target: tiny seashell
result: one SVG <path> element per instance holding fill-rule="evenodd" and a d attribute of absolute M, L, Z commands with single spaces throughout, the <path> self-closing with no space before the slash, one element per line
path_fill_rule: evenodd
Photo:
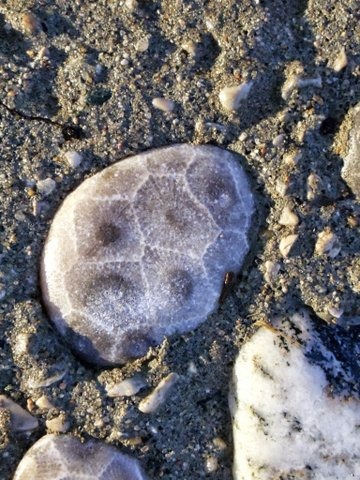
<path fill-rule="evenodd" d="M 132 377 L 115 384 L 110 387 L 106 386 L 107 395 L 110 397 L 131 396 L 134 395 L 147 385 L 145 381 L 140 377 Z"/>
<path fill-rule="evenodd" d="M 139 403 L 139 410 L 144 413 L 151 413 L 157 410 L 165 401 L 170 391 L 175 384 L 179 380 L 179 375 L 175 373 L 171 373 L 163 379 L 162 379 L 155 389 L 145 398 Z"/>

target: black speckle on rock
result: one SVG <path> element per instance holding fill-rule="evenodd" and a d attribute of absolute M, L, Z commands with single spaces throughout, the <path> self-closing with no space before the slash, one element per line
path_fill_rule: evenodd
<path fill-rule="evenodd" d="M 87 103 L 94 106 L 96 105 L 98 106 L 103 104 L 109 100 L 111 98 L 112 94 L 111 90 L 103 88 L 96 88 L 89 93 L 87 97 Z"/>
<path fill-rule="evenodd" d="M 323 120 L 323 121 L 320 126 L 320 133 L 323 135 L 332 135 L 336 132 L 338 124 L 337 120 L 332 117 L 328 117 Z"/>

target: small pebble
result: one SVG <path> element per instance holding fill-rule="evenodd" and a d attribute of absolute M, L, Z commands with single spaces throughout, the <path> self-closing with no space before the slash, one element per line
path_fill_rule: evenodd
<path fill-rule="evenodd" d="M 326 254 L 330 256 L 329 257 L 333 258 L 337 256 L 340 252 L 341 248 L 339 244 L 337 236 L 329 229 L 325 229 L 325 230 L 319 233 L 317 239 L 315 246 L 315 254 L 322 255 Z"/>
<path fill-rule="evenodd" d="M 130 11 L 128 12 L 134 12 L 138 7 L 138 1 L 136 0 L 126 0 L 125 3 L 126 8 Z"/>
<path fill-rule="evenodd" d="M 316 174 L 314 173 L 310 173 L 307 180 L 307 200 L 311 201 L 315 199 L 319 192 L 320 177 Z"/>
<path fill-rule="evenodd" d="M 50 401 L 46 395 L 42 395 L 42 396 L 38 398 L 35 402 L 36 406 L 41 409 L 48 410 L 52 408 L 54 408 L 54 406 Z"/>
<path fill-rule="evenodd" d="M 142 37 L 135 45 L 135 49 L 139 52 L 145 52 L 149 47 L 149 38 L 147 37 Z"/>
<path fill-rule="evenodd" d="M 338 319 L 343 315 L 344 311 L 344 309 L 339 307 L 330 306 L 328 309 L 328 313 L 333 317 L 337 319 Z"/>
<path fill-rule="evenodd" d="M 280 240 L 279 247 L 280 252 L 283 257 L 287 257 L 289 254 L 294 244 L 298 238 L 298 234 L 292 234 L 285 237 L 284 237 Z"/>
<path fill-rule="evenodd" d="M 221 451 L 225 450 L 227 447 L 227 445 L 223 439 L 219 437 L 215 437 L 213 440 L 213 444 L 215 447 L 216 448 Z"/>
<path fill-rule="evenodd" d="M 279 134 L 274 138 L 272 142 L 273 146 L 277 147 L 277 148 L 281 146 L 283 144 L 285 137 L 285 135 L 283 134 Z"/>
<path fill-rule="evenodd" d="M 48 432 L 55 433 L 63 433 L 67 432 L 70 426 L 69 422 L 67 421 L 65 416 L 61 413 L 60 415 L 50 420 L 46 420 L 45 424 L 48 431 Z"/>
<path fill-rule="evenodd" d="M 144 413 L 151 413 L 157 410 L 164 402 L 170 391 L 175 384 L 179 380 L 179 375 L 175 373 L 170 373 L 168 376 L 161 380 L 155 389 L 145 398 L 139 403 L 139 410 Z"/>
<path fill-rule="evenodd" d="M 212 473 L 218 470 L 218 461 L 216 457 L 212 456 L 208 456 L 205 461 L 205 471 L 208 473 Z"/>
<path fill-rule="evenodd" d="M 15 432 L 23 432 L 35 430 L 38 426 L 38 420 L 11 399 L 4 395 L 0 395 L 0 411 L 3 409 L 10 411 L 10 423 L 11 429 Z"/>
<path fill-rule="evenodd" d="M 75 151 L 69 151 L 64 154 L 65 161 L 66 160 L 70 167 L 75 169 L 76 168 L 80 165 L 83 159 L 82 155 L 79 153 Z"/>
<path fill-rule="evenodd" d="M 245 100 L 248 96 L 252 87 L 253 83 L 252 81 L 248 82 L 244 82 L 240 85 L 229 87 L 225 87 L 220 91 L 219 95 L 219 99 L 222 105 L 226 110 L 233 111 L 237 110 L 240 106 L 242 100 Z"/>
<path fill-rule="evenodd" d="M 126 379 L 118 383 L 113 385 L 110 387 L 106 386 L 106 390 L 109 397 L 131 396 L 137 393 L 143 388 L 147 386 L 146 382 L 140 377 L 131 377 L 133 378 Z"/>
<path fill-rule="evenodd" d="M 285 206 L 282 212 L 280 217 L 279 222 L 280 225 L 289 226 L 294 226 L 298 225 L 299 221 L 299 219 L 297 215 L 291 210 L 289 206 Z"/>
<path fill-rule="evenodd" d="M 344 69 L 347 65 L 348 61 L 347 62 L 347 57 L 345 49 L 345 47 L 342 47 L 333 64 L 333 69 L 335 72 L 339 72 Z"/>
<path fill-rule="evenodd" d="M 37 190 L 41 195 L 47 196 L 52 193 L 56 186 L 56 182 L 52 179 L 51 178 L 47 178 L 43 180 L 39 180 L 36 184 Z"/>
<path fill-rule="evenodd" d="M 174 110 L 175 106 L 174 102 L 172 100 L 161 97 L 157 97 L 152 100 L 152 105 L 156 108 L 165 112 L 170 112 Z"/>
<path fill-rule="evenodd" d="M 281 267 L 279 263 L 269 260 L 265 262 L 265 269 L 264 278 L 267 283 L 270 283 L 276 279 L 280 270 Z"/>

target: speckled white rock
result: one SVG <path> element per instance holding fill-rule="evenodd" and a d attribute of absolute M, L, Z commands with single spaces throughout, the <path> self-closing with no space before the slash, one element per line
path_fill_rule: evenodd
<path fill-rule="evenodd" d="M 58 435 L 48 434 L 41 438 L 30 448 L 21 461 L 16 470 L 13 480 L 60 480 L 146 480 L 146 476 L 135 459 L 121 453 L 115 448 L 101 442 L 91 440 L 84 443 L 71 435 Z"/>
<path fill-rule="evenodd" d="M 246 176 L 239 164 L 237 155 L 213 146 L 176 145 L 172 147 L 149 151 L 114 164 L 81 184 L 64 202 L 54 218 L 44 250 L 41 269 L 41 282 L 45 304 L 53 322 L 78 354 L 90 362 L 100 364 L 121 364 L 131 358 L 144 355 L 150 346 L 160 343 L 164 337 L 177 332 L 189 331 L 205 320 L 217 305 L 226 271 L 238 272 L 248 249 L 247 235 L 253 208 L 253 199 Z"/>
<path fill-rule="evenodd" d="M 360 478 L 360 401 L 351 399 L 330 397 L 325 373 L 323 369 L 309 361 L 305 354 L 316 345 L 316 352 L 320 351 L 329 364 L 329 368 L 337 372 L 341 370 L 341 364 L 323 344 L 313 329 L 307 314 L 296 314 L 291 319 L 291 323 L 285 320 L 276 326 L 282 331 L 262 327 L 242 348 L 235 364 L 233 390 L 230 396 L 230 406 L 233 418 L 234 452 L 234 480 L 278 480 L 282 479 L 339 480 Z"/>
<path fill-rule="evenodd" d="M 353 192 L 358 201 L 360 201 L 360 103 L 351 111 L 351 127 L 349 131 L 348 150 L 346 157 L 344 159 L 344 165 L 341 173 L 343 178 Z"/>

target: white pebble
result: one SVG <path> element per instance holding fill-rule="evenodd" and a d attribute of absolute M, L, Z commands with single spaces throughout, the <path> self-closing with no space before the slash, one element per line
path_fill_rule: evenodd
<path fill-rule="evenodd" d="M 344 311 L 344 309 L 343 308 L 330 306 L 329 308 L 328 306 L 328 313 L 333 317 L 337 319 L 338 319 L 343 315 Z"/>
<path fill-rule="evenodd" d="M 147 37 L 143 37 L 136 43 L 135 48 L 138 52 L 145 52 L 149 47 L 149 38 Z"/>
<path fill-rule="evenodd" d="M 170 373 L 168 376 L 161 380 L 155 389 L 145 398 L 139 403 L 139 410 L 144 413 L 151 413 L 157 410 L 160 406 L 165 400 L 168 394 L 179 378 L 179 375 L 175 373 Z"/>
<path fill-rule="evenodd" d="M 42 396 L 38 398 L 35 402 L 36 406 L 37 406 L 41 409 L 48 410 L 52 408 L 54 408 L 54 406 L 50 401 L 46 395 L 42 395 Z"/>
<path fill-rule="evenodd" d="M 283 134 L 279 134 L 274 138 L 272 142 L 273 146 L 278 147 L 279 147 L 283 144 L 285 137 L 285 135 Z"/>
<path fill-rule="evenodd" d="M 275 280 L 281 268 L 279 263 L 269 260 L 265 262 L 265 269 L 264 278 L 267 283 L 270 283 Z"/>
<path fill-rule="evenodd" d="M 280 240 L 279 247 L 280 252 L 283 257 L 287 257 L 290 253 L 291 249 L 298 238 L 298 234 L 292 234 L 285 237 L 284 237 Z"/>
<path fill-rule="evenodd" d="M 289 226 L 294 226 L 298 225 L 299 221 L 299 219 L 297 215 L 291 210 L 289 206 L 285 206 L 282 212 L 280 217 L 279 222 L 280 225 Z"/>
<path fill-rule="evenodd" d="M 46 420 L 45 424 L 48 431 L 54 433 L 64 433 L 69 429 L 70 425 L 69 423 L 64 416 L 64 415 L 60 414 L 60 415 L 50 420 Z"/>
<path fill-rule="evenodd" d="M 56 186 L 56 182 L 52 179 L 51 178 L 47 178 L 43 180 L 40 180 L 36 183 L 37 191 L 41 194 L 45 196 L 49 195 L 54 190 Z"/>
<path fill-rule="evenodd" d="M 138 7 L 138 1 L 136 0 L 125 0 L 125 5 L 127 9 L 131 12 L 134 12 Z"/>
<path fill-rule="evenodd" d="M 229 87 L 225 87 L 220 91 L 219 95 L 219 99 L 223 107 L 227 110 L 232 111 L 237 110 L 240 106 L 241 101 L 246 99 L 248 96 L 252 87 L 253 83 L 252 81 L 248 82 L 244 82 L 240 85 Z"/>
<path fill-rule="evenodd" d="M 131 377 L 133 378 L 126 379 L 118 383 L 117 383 L 110 387 L 106 385 L 106 390 L 109 397 L 131 396 L 137 393 L 146 386 L 146 382 L 140 377 Z"/>
<path fill-rule="evenodd" d="M 212 473 L 218 470 L 218 461 L 216 457 L 212 456 L 208 456 L 205 461 L 205 469 L 207 473 Z"/>
<path fill-rule="evenodd" d="M 347 57 L 345 49 L 345 47 L 342 47 L 333 64 L 333 69 L 335 72 L 339 72 L 347 66 L 348 60 L 347 62 Z"/>
<path fill-rule="evenodd" d="M 315 246 L 315 254 L 321 255 L 328 254 L 332 258 L 337 256 L 341 249 L 339 245 L 338 239 L 336 235 L 329 229 L 325 229 L 325 230 L 319 233 L 317 239 Z"/>
<path fill-rule="evenodd" d="M 64 154 L 64 157 L 67 162 L 71 168 L 77 168 L 81 163 L 83 159 L 82 155 L 79 153 L 75 151 L 69 151 Z"/>
<path fill-rule="evenodd" d="M 172 100 L 161 97 L 157 97 L 152 100 L 152 105 L 156 108 L 161 110 L 165 112 L 170 112 L 174 110 L 175 106 L 174 102 Z"/>

